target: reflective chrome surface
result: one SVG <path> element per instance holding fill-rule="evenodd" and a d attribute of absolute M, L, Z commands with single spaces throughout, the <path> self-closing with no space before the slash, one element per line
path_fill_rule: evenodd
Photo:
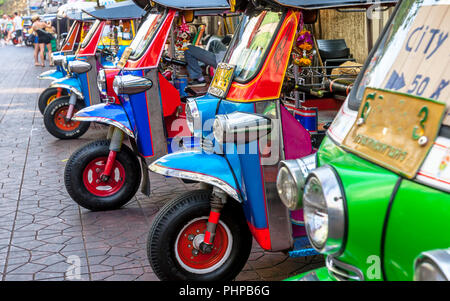
<path fill-rule="evenodd" d="M 146 78 L 132 75 L 124 75 L 122 76 L 116 76 L 113 82 L 113 88 L 116 94 L 136 94 L 144 92 L 149 89 L 154 85 L 151 80 Z"/>
<path fill-rule="evenodd" d="M 75 60 L 68 63 L 68 68 L 69 72 L 79 74 L 85 73 L 89 71 L 90 71 L 91 67 L 93 67 L 89 63 L 82 61 Z"/>
<path fill-rule="evenodd" d="M 337 280 L 342 281 L 351 280 L 364 281 L 364 276 L 362 272 L 357 268 L 351 265 L 342 262 L 338 260 L 331 256 L 327 256 L 326 261 L 326 266 L 329 271 Z"/>
<path fill-rule="evenodd" d="M 431 280 L 432 281 L 450 281 L 450 249 L 442 250 L 444 249 L 439 249 L 421 253 L 419 257 L 415 260 L 415 271 L 414 280 L 421 281 Z"/>
<path fill-rule="evenodd" d="M 269 134 L 272 129 L 272 123 L 270 118 L 257 114 L 241 112 L 234 112 L 226 115 L 217 115 L 213 126 L 215 138 L 221 143 L 245 143 L 256 140 Z"/>
<path fill-rule="evenodd" d="M 311 225 L 309 225 L 305 214 L 305 224 L 308 235 L 315 249 L 321 253 L 332 254 L 339 252 L 342 246 L 344 238 L 346 222 L 344 202 L 345 202 L 344 196 L 339 182 L 335 173 L 330 166 L 326 165 L 310 171 L 306 186 L 311 180 L 315 179 L 319 181 L 323 195 L 324 196 L 327 208 L 326 209 L 328 217 L 328 233 L 325 244 L 320 247 L 314 246 L 314 241 L 311 237 L 310 229 Z M 304 203 L 309 202 L 311 206 L 315 206 L 314 200 L 310 200 L 304 197 Z"/>
<path fill-rule="evenodd" d="M 169 168 L 164 167 L 154 163 L 149 165 L 149 170 L 160 174 L 172 177 L 181 178 L 196 181 L 203 183 L 209 184 L 218 187 L 224 191 L 230 196 L 241 203 L 241 200 L 238 195 L 235 189 L 228 185 L 228 184 L 217 178 L 203 174 L 186 171 L 177 170 Z"/>
<path fill-rule="evenodd" d="M 285 160 L 280 162 L 279 166 L 279 170 L 277 178 L 277 189 L 281 199 L 285 205 L 290 210 L 296 210 L 301 208 L 303 204 L 303 195 L 306 179 L 311 170 L 317 167 L 316 155 L 313 154 L 300 159 L 292 160 Z M 295 198 L 297 199 L 287 199 L 287 194 L 283 191 L 285 188 L 282 182 L 282 177 L 280 177 L 280 173 L 282 172 L 282 168 L 286 168 L 293 180 L 295 184 L 297 191 Z"/>

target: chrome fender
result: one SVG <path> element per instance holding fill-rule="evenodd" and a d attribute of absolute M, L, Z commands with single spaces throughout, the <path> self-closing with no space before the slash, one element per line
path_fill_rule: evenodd
<path fill-rule="evenodd" d="M 64 77 L 64 73 L 56 69 L 53 70 L 49 70 L 40 74 L 38 77 L 38 79 L 45 80 L 58 80 Z"/>
<path fill-rule="evenodd" d="M 134 125 L 130 123 L 126 113 L 122 106 L 115 104 L 103 103 L 87 107 L 77 112 L 72 118 L 73 120 L 80 121 L 87 121 L 101 123 L 114 126 L 125 132 L 129 137 L 136 138 L 133 131 Z"/>
<path fill-rule="evenodd" d="M 51 83 L 50 87 L 58 88 L 62 88 L 68 90 L 77 95 L 79 99 L 84 99 L 83 93 L 82 92 L 80 83 L 78 79 L 68 76 L 67 76 L 60 79 L 56 80 Z"/>
<path fill-rule="evenodd" d="M 224 157 L 214 154 L 208 154 L 200 150 L 195 150 L 191 151 L 186 151 L 178 152 L 166 155 L 160 158 L 148 166 L 149 170 L 163 175 L 173 177 L 202 182 L 218 187 L 224 191 L 233 198 L 239 202 L 242 202 L 239 185 L 232 171 L 227 161 Z M 239 175 L 236 178 L 240 179 Z"/>

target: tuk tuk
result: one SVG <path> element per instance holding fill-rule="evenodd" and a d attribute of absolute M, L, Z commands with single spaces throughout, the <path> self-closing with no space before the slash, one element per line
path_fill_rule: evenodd
<path fill-rule="evenodd" d="M 86 13 L 97 19 L 92 26 L 79 48 L 73 60 L 63 59 L 63 66 L 67 71 L 67 75 L 60 79 L 53 81 L 49 88 L 59 88 L 66 91 L 68 95 L 63 95 L 49 103 L 46 107 L 43 114 L 44 124 L 48 132 L 59 139 L 74 139 L 83 135 L 89 129 L 89 123 L 72 120 L 73 114 L 83 108 L 106 101 L 99 92 L 96 81 L 99 68 L 114 68 L 125 48 L 130 45 L 135 33 L 135 21 L 141 18 L 144 12 L 131 1 L 111 5 L 104 9 L 92 11 Z"/>
<path fill-rule="evenodd" d="M 337 69 L 352 68 L 354 73 L 359 66 L 350 55 L 348 47 L 341 47 L 343 40 L 322 40 L 320 30 L 315 30 L 324 20 L 318 20 L 322 11 L 355 8 L 366 10 L 363 1 L 244 1 L 235 3 L 246 11 L 223 60 L 218 68 L 206 96 L 189 100 L 186 106 L 186 117 L 195 137 L 201 140 L 201 148 L 169 154 L 153 162 L 149 167 L 151 171 L 167 176 L 201 182 L 205 189 L 187 192 L 167 203 L 156 216 L 151 227 L 148 240 L 148 259 L 158 278 L 166 280 L 231 280 L 243 269 L 251 250 L 253 237 L 265 251 L 287 251 L 292 256 L 307 256 L 317 254 L 307 239 L 301 211 L 290 212 L 283 204 L 277 194 L 276 179 L 278 165 L 281 160 L 299 158 L 313 154 L 330 121 L 343 103 L 342 93 L 337 93 L 334 84 L 346 85 L 343 96 L 349 91 L 356 75 L 339 74 Z M 382 5 L 391 5 L 396 1 L 382 1 Z M 318 119 L 322 122 L 321 129 L 317 129 Z M 330 29 L 344 30 L 333 25 Z M 356 34 L 351 31 L 341 35 Z M 364 26 L 356 33 L 364 32 Z M 331 44 L 340 46 L 326 48 Z M 315 122 L 308 122 L 312 116 Z"/>
<path fill-rule="evenodd" d="M 73 61 L 75 57 L 75 53 L 95 20 L 96 19 L 84 13 L 70 13 L 66 16 L 73 22 L 65 38 L 61 44 L 59 51 L 52 53 L 52 60 L 57 69 L 48 70 L 42 73 L 38 76 L 38 79 L 58 80 L 68 75 L 66 70 L 63 66 L 63 62 Z M 69 94 L 65 89 L 49 87 L 40 94 L 38 101 L 38 107 L 42 115 L 47 105 L 57 98 Z"/>
<path fill-rule="evenodd" d="M 396 281 L 425 280 L 450 280 L 450 167 L 450 96 L 450 62 L 448 58 L 450 23 L 450 2 L 441 0 L 402 0 L 397 6 L 382 34 L 366 62 L 350 94 L 330 127 L 316 154 L 310 157 L 281 162 L 277 183 L 279 193 L 285 204 L 294 204 L 303 208 L 306 231 L 313 247 L 326 256 L 326 266 L 294 277 L 288 280 L 373 280 Z M 310 161 L 309 169 L 301 169 L 305 161 Z"/>
<path fill-rule="evenodd" d="M 148 1 L 135 1 L 139 6 L 148 9 L 135 38 L 120 60 L 118 68 L 100 70 L 98 80 L 99 87 L 107 97 L 113 99 L 109 102 L 92 106 L 77 112 L 71 120 L 79 122 L 95 122 L 109 125 L 109 131 L 106 139 L 97 140 L 81 147 L 71 155 L 66 164 L 64 177 L 66 189 L 73 200 L 83 207 L 95 211 L 117 209 L 127 203 L 135 194 L 141 185 L 144 195 L 150 196 L 150 184 L 147 165 L 166 154 L 185 148 L 190 148 L 200 143 L 191 136 L 184 113 L 183 88 L 176 89 L 179 71 L 177 67 L 185 66 L 186 62 L 178 58 L 184 51 L 178 51 L 175 42 L 179 27 L 186 27 L 195 17 L 210 16 L 218 16 L 230 10 L 226 0 L 208 1 L 190 1 L 187 10 L 184 6 L 168 1 L 152 1 L 155 6 L 150 6 Z M 123 140 L 128 137 L 132 150 Z M 173 67 L 170 72 L 166 72 L 169 66 Z"/>

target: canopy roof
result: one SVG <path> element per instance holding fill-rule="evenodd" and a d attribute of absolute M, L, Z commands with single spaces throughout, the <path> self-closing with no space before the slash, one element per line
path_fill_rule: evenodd
<path fill-rule="evenodd" d="M 230 6 L 227 0 L 152 0 L 156 3 L 166 7 L 182 10 L 205 10 L 218 9 L 229 10 Z"/>
<path fill-rule="evenodd" d="M 80 21 L 84 21 L 95 20 L 95 18 L 87 14 L 86 12 L 89 12 L 93 10 L 93 8 L 89 9 L 86 9 L 85 12 L 76 11 L 72 11 L 67 13 L 67 18 L 74 20 Z"/>
<path fill-rule="evenodd" d="M 394 4 L 398 2 L 398 0 L 377 0 L 376 2 L 372 2 L 367 0 L 272 0 L 272 1 L 285 6 L 304 9 L 310 9 L 331 8 L 335 8 L 353 6 L 366 6 L 376 4 Z"/>
<path fill-rule="evenodd" d="M 134 19 L 138 19 L 142 17 L 145 13 L 145 11 L 130 0 L 128 1 L 120 2 L 108 5 L 104 8 L 100 9 L 84 11 L 84 12 L 97 19 L 104 20 L 115 20 Z"/>

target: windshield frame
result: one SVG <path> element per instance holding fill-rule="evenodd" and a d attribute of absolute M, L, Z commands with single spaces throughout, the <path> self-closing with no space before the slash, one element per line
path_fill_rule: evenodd
<path fill-rule="evenodd" d="M 141 21 L 141 22 L 137 31 L 135 34 L 133 39 L 129 47 L 131 48 L 133 43 L 136 41 L 139 34 L 139 32 L 149 16 L 152 14 L 157 15 L 161 15 L 160 23 L 157 26 L 152 36 L 148 41 L 142 51 L 137 55 L 135 54 L 136 50 L 132 48 L 133 49 L 129 57 L 129 60 L 136 61 L 143 57 L 159 32 L 162 26 L 165 22 L 167 18 L 169 10 L 165 8 L 163 13 L 158 11 L 149 11 L 145 16 L 145 20 Z M 147 32 L 152 29 L 148 28 L 146 32 Z"/>
<path fill-rule="evenodd" d="M 97 19 L 91 26 L 91 27 L 85 37 L 80 46 L 81 49 L 85 48 L 89 43 L 92 38 L 102 22 L 102 21 Z"/>
<path fill-rule="evenodd" d="M 254 80 L 260 73 L 266 61 L 268 56 L 272 49 L 274 43 L 280 31 L 281 26 L 283 25 L 287 15 L 288 9 L 284 8 L 279 9 L 282 14 L 279 22 L 265 52 L 262 56 L 258 66 L 252 76 L 244 80 L 238 77 L 233 76 L 233 82 L 240 84 L 246 84 Z M 238 38 L 237 32 L 241 29 L 244 24 L 243 20 L 250 12 L 249 10 L 253 11 L 257 10 L 264 11 L 273 11 L 273 9 L 266 8 L 258 9 L 253 7 L 245 11 L 245 12 L 242 16 L 238 27 L 235 31 L 232 39 L 229 45 L 222 62 L 228 64 L 225 60 L 229 57 L 232 46 Z M 240 42 L 235 45 L 237 46 Z"/>

